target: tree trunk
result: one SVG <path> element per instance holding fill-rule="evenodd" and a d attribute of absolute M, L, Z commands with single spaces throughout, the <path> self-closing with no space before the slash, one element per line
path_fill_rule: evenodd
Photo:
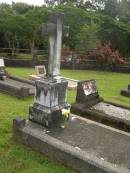
<path fill-rule="evenodd" d="M 34 39 L 31 45 L 31 49 L 32 61 L 32 65 L 36 66 L 34 65 L 36 65 L 38 60 L 37 57 L 37 48 L 36 50 Z"/>
<path fill-rule="evenodd" d="M 13 39 L 12 50 L 12 56 L 14 59 L 15 53 L 15 46 L 14 41 Z"/>

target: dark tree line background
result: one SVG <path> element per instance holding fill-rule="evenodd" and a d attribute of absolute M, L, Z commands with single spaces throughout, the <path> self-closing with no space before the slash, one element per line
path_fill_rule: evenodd
<path fill-rule="evenodd" d="M 29 49 L 34 50 L 35 48 L 47 50 L 47 38 L 41 35 L 41 28 L 42 24 L 46 23 L 48 19 L 49 14 L 54 11 L 60 11 L 65 13 L 65 24 L 70 26 L 70 31 L 69 38 L 64 38 L 64 47 L 68 47 L 74 50 L 85 50 L 94 48 L 98 43 L 106 43 L 110 42 L 113 48 L 118 50 L 124 55 L 128 55 L 130 52 L 130 1 L 126 0 L 117 1 L 117 0 L 62 0 L 45 0 L 45 4 L 41 7 L 29 5 L 24 3 L 14 3 L 14 2 L 10 5 L 3 3 L 0 4 L 0 47 L 5 48 L 14 48 Z"/>

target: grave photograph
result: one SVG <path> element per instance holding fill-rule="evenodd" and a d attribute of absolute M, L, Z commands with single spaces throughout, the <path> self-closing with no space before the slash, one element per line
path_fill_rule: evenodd
<path fill-rule="evenodd" d="M 88 0 L 84 1 L 80 0 L 72 1 L 47 0 L 31 1 L 23 0 L 11 2 L 11 0 L 1 0 L 0 5 L 0 173 L 87 173 L 130 173 L 130 87 L 129 83 L 130 79 L 130 46 L 129 42 L 130 38 L 130 14 L 129 10 L 130 6 L 130 2 L 121 0 Z"/>

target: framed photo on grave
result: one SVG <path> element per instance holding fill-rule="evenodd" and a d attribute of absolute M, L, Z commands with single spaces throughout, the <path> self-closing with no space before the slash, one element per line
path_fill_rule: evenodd
<path fill-rule="evenodd" d="M 41 66 L 35 66 L 35 69 L 36 75 L 41 77 L 46 75 L 46 69 L 44 65 L 39 65 Z"/>
<path fill-rule="evenodd" d="M 92 94 L 93 94 L 97 93 L 97 89 L 95 80 L 90 80 L 88 81 L 84 81 L 86 82 L 82 83 L 82 85 L 84 92 L 85 95 L 88 96 Z"/>

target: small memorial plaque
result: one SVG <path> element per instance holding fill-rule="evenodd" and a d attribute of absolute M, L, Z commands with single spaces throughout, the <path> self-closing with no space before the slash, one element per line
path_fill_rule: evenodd
<path fill-rule="evenodd" d="M 41 78 L 40 79 L 36 81 L 36 93 L 35 97 L 34 104 L 30 106 L 29 111 L 29 118 L 30 120 L 43 125 L 50 128 L 53 127 L 62 127 L 64 128 L 63 122 L 68 119 L 65 118 L 65 111 L 64 112 L 61 110 L 67 110 L 69 113 L 69 106 L 67 103 L 67 90 L 68 82 L 61 77 L 60 74 L 61 53 L 62 43 L 62 37 L 64 28 L 63 19 L 64 14 L 62 13 L 56 12 L 51 15 L 51 19 L 48 23 L 44 24 L 44 26 L 42 29 L 43 33 L 48 35 L 49 37 L 49 57 L 47 74 L 44 78 L 45 70 L 45 66 L 38 66 L 34 69 L 36 69 L 36 75 Z M 68 112 L 66 116 L 69 116 Z"/>
<path fill-rule="evenodd" d="M 44 65 L 40 65 L 42 66 L 35 66 L 36 75 L 39 76 L 44 76 L 46 73 L 46 69 Z"/>

